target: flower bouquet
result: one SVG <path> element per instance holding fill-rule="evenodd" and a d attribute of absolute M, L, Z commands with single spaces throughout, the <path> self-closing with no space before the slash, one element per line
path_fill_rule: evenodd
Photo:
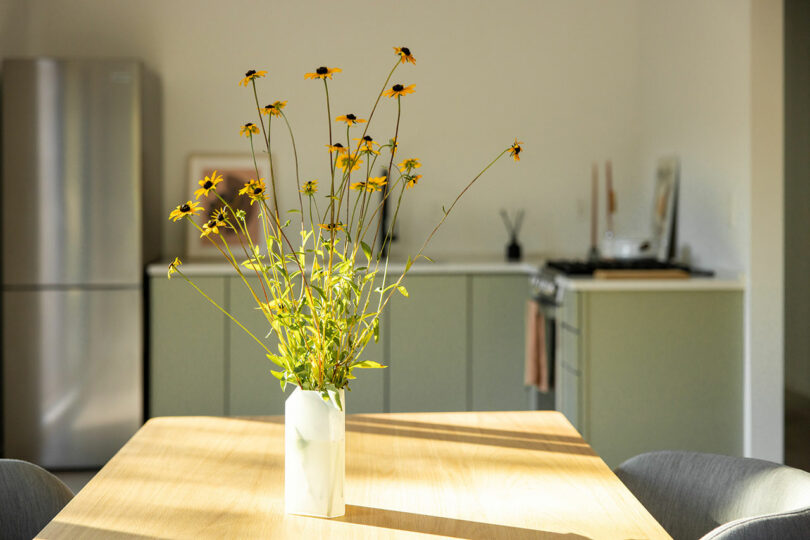
<path fill-rule="evenodd" d="M 507 154 L 518 162 L 522 143 L 516 139 L 470 180 L 448 207 L 417 253 L 408 258 L 403 270 L 390 276 L 387 250 L 403 201 L 421 179 L 419 158 L 400 156 L 399 130 L 403 99 L 414 92 L 416 85 L 389 84 L 400 65 L 416 63 L 408 47 L 394 47 L 396 59 L 366 119 L 349 112 L 333 119 L 328 84 L 342 69 L 319 67 L 304 78 L 323 81 L 329 139 L 323 152 L 328 161 L 326 181 L 299 178 L 299 157 L 291 124 L 284 112 L 288 102 L 278 100 L 262 106 L 256 85 L 268 72 L 249 70 L 238 84 L 251 89 L 258 118 L 241 126 L 239 132 L 248 140 L 257 174 L 238 193 L 258 206 L 260 239 L 250 235 L 244 210 L 236 209 L 215 190 L 222 177 L 216 171 L 200 180 L 193 199 L 174 208 L 169 219 L 187 221 L 215 246 L 241 279 L 279 343 L 275 351 L 209 296 L 181 271 L 179 257 L 170 264 L 167 276 L 179 275 L 256 341 L 275 368 L 270 371 L 284 389 L 289 383 L 297 387 L 286 403 L 286 503 L 288 512 L 331 517 L 343 514 L 343 414 L 345 393 L 358 369 L 384 368 L 379 362 L 361 356 L 370 339 L 378 340 L 380 316 L 394 294 L 409 295 L 402 282 L 416 260 L 429 258 L 422 253 L 465 192 L 499 159 Z M 291 139 L 299 207 L 281 212 L 275 186 L 293 179 L 279 179 L 273 169 L 272 144 L 277 131 Z M 390 137 L 379 142 L 370 135 L 369 128 L 382 99 L 395 101 L 397 113 Z M 197 217 L 203 210 L 197 200 L 216 196 L 219 205 L 210 216 Z M 393 217 L 383 230 L 383 206 L 393 201 Z M 258 159 L 268 159 L 270 178 L 259 178 Z M 227 242 L 220 233 L 225 229 L 233 231 L 236 241 Z M 371 172 L 382 164 L 387 174 L 374 177 Z"/>

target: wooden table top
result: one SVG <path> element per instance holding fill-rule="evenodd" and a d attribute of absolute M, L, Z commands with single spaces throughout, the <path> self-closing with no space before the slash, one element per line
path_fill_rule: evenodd
<path fill-rule="evenodd" d="M 282 416 L 253 419 L 201 417 L 171 417 L 150 419 L 40 534 L 38 538 L 405 538 L 428 535 L 458 538 L 514 539 L 533 538 L 670 538 L 665 531 L 640 504 L 560 413 L 543 411 L 347 415 L 346 420 L 346 515 L 332 520 L 284 514 L 284 429 Z"/>

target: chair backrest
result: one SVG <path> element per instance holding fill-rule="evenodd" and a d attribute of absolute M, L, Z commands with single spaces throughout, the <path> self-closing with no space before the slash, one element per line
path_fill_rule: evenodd
<path fill-rule="evenodd" d="M 38 466 L 24 461 L 9 459 L 0 459 L 0 539 L 31 539 L 72 499 L 73 494 L 69 488 L 56 477 Z"/>
<path fill-rule="evenodd" d="M 624 462 L 615 471 L 618 476 L 650 512 L 675 539 L 696 539 L 713 532 L 712 538 L 744 538 L 734 535 L 734 526 L 740 525 L 739 535 L 747 522 L 749 529 L 754 525 L 750 518 L 769 515 L 791 514 L 795 522 L 808 519 L 805 510 L 810 509 L 810 473 L 762 460 L 679 451 L 659 451 L 636 456 Z M 727 523 L 723 530 L 714 530 Z M 740 520 L 739 524 L 729 523 Z M 784 524 L 785 520 L 775 520 Z"/>

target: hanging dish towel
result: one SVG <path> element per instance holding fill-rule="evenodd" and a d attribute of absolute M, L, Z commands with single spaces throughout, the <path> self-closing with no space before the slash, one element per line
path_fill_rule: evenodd
<path fill-rule="evenodd" d="M 546 343 L 545 318 L 538 302 L 531 300 L 527 304 L 527 316 L 526 347 L 524 381 L 526 386 L 533 386 L 543 393 L 548 392 L 550 387 L 548 359 Z"/>

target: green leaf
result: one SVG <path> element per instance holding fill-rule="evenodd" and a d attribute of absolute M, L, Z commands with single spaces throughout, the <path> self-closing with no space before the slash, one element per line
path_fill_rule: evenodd
<path fill-rule="evenodd" d="M 327 297 L 326 296 L 323 290 L 320 288 L 312 284 L 309 286 L 319 294 L 321 298 L 325 299 Z"/>
<path fill-rule="evenodd" d="M 408 292 L 404 286 L 398 286 L 397 288 L 400 293 L 405 297 L 409 297 L 409 296 Z"/>
<path fill-rule="evenodd" d="M 283 358 L 279 356 L 267 353 L 266 356 L 267 358 L 280 367 L 284 368 L 286 367 L 284 363 L 283 362 Z M 274 374 L 277 372 L 273 372 Z"/>
<path fill-rule="evenodd" d="M 360 243 L 363 251 L 369 261 L 371 260 L 372 256 L 372 251 L 371 249 L 365 242 L 361 241 Z"/>
<path fill-rule="evenodd" d="M 411 267 L 413 263 L 413 261 L 409 255 L 405 266 L 405 272 L 407 272 Z"/>
<path fill-rule="evenodd" d="M 384 368 L 388 366 L 382 365 L 375 361 L 371 360 L 365 360 L 352 365 L 352 369 L 355 368 Z"/>
<path fill-rule="evenodd" d="M 285 374 L 286 373 L 282 372 L 271 370 L 271 374 L 279 380 L 281 380 L 280 381 L 285 379 Z"/>

